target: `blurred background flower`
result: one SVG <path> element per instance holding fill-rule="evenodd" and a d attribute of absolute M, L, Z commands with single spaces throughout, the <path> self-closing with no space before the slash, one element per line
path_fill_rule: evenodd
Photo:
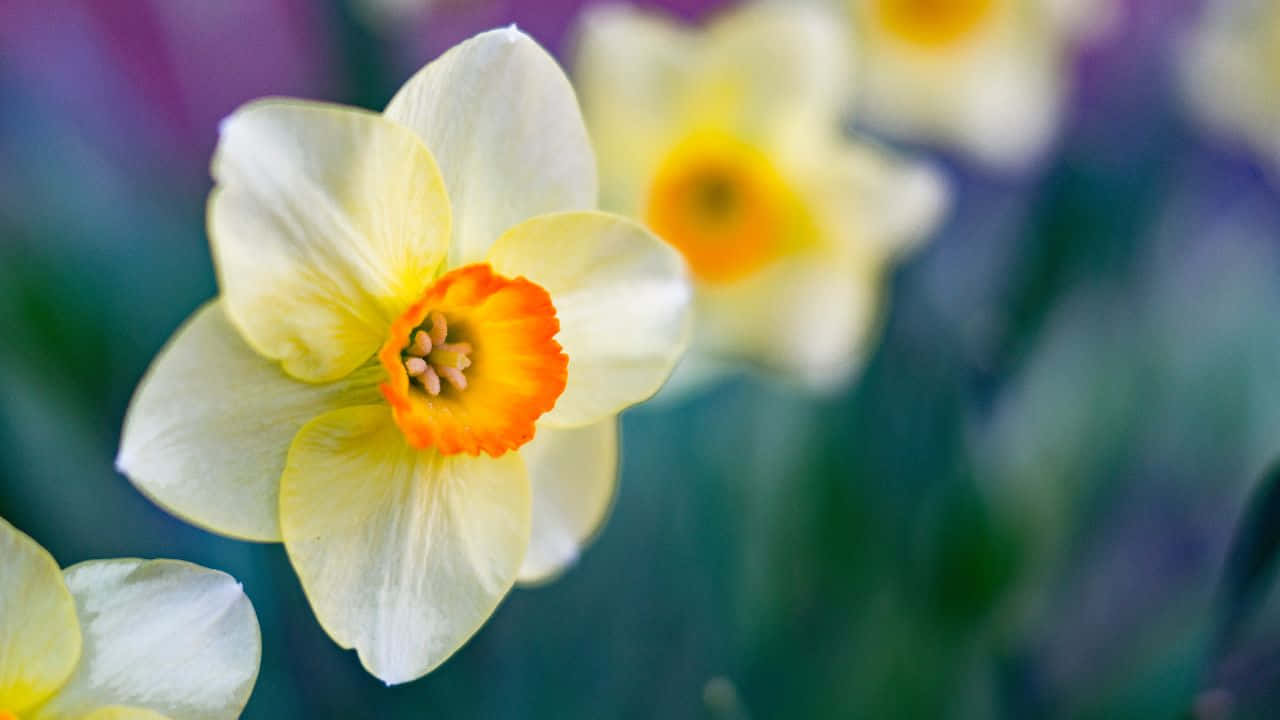
<path fill-rule="evenodd" d="M 1266 0 L 1207 0 L 1193 28 L 1187 35 L 1182 62 L 1184 86 L 1190 106 L 1212 131 L 1246 142 L 1280 168 L 1280 70 L 1280 5 Z"/>
<path fill-rule="evenodd" d="M 594 9 L 583 16 L 574 63 L 575 80 L 599 160 L 603 207 L 641 219 L 685 257 L 695 282 L 697 316 L 692 347 L 668 389 L 668 395 L 726 374 L 742 364 L 764 369 L 776 379 L 813 388 L 841 388 L 859 366 L 880 325 L 884 277 L 896 262 L 936 230 L 946 205 L 945 183 L 933 169 L 867 143 L 842 137 L 841 125 L 850 59 L 847 40 L 834 17 L 811 7 L 756 3 L 724 14 L 703 29 L 688 28 L 665 14 L 619 6 Z"/>
<path fill-rule="evenodd" d="M 1073 80 L 1072 59 L 1083 40 L 1105 28 L 1114 15 L 1116 0 L 842 0 L 859 52 L 857 68 L 858 118 L 893 137 L 953 147 L 997 168 L 1017 169 L 1042 157 L 1061 122 L 1064 102 Z"/>
<path fill-rule="evenodd" d="M 1232 535 L 1266 464 L 1280 452 L 1280 353 L 1274 321 L 1280 311 L 1280 196 L 1262 171 L 1269 161 L 1233 129 L 1206 134 L 1183 98 L 1184 48 L 1211 8 L 1202 0 L 1115 0 L 1106 33 L 1056 47 L 1061 95 L 1051 142 L 1018 174 L 996 172 L 980 155 L 939 149 L 955 199 L 943 229 L 888 277 L 884 329 L 856 383 L 841 395 L 814 400 L 769 380 L 738 379 L 685 402 L 623 415 L 621 487 L 607 528 L 560 582 L 511 596 L 470 644 L 426 679 L 387 690 L 319 631 L 281 549 L 219 540 L 158 511 L 110 468 L 128 396 L 165 337 L 215 289 L 203 224 L 208 162 L 219 120 L 246 99 L 281 93 L 381 108 L 411 70 L 473 32 L 514 21 L 566 61 L 583 0 L 445 2 L 381 29 L 359 19 L 349 2 L 147 0 L 109 5 L 82 0 L 11 0 L 0 5 L 0 447 L 0 514 L 43 543 L 64 566 L 87 558 L 166 555 L 224 570 L 243 581 L 263 624 L 263 669 L 245 717 L 713 717 L 1220 717 L 1268 718 L 1279 702 L 1280 593 L 1273 591 L 1235 632 L 1223 632 L 1219 584 Z M 673 0 L 642 5 L 701 23 L 736 3 Z M 876 127 L 887 139 L 915 137 L 906 125 Z M 854 105 L 853 124 L 871 126 Z"/>

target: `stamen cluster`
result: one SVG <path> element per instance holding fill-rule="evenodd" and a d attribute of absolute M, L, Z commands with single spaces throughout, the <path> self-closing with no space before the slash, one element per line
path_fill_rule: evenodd
<path fill-rule="evenodd" d="M 444 314 L 438 311 L 432 311 L 428 318 L 429 323 L 425 323 L 413 331 L 409 345 L 403 350 L 403 361 L 406 373 L 431 396 L 439 396 L 442 378 L 459 391 L 466 390 L 467 380 L 463 372 L 472 364 L 470 357 L 472 346 L 466 342 L 448 343 L 448 325 Z"/>

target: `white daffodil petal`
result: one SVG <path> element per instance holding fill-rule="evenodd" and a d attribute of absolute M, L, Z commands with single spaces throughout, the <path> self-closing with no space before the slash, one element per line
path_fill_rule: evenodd
<path fill-rule="evenodd" d="M 154 501 L 182 518 L 213 531 L 238 538 L 269 542 L 280 541 L 278 489 L 288 449 L 298 429 L 316 416 L 341 407 L 377 402 L 380 397 L 376 387 L 384 375 L 377 366 L 362 368 L 336 383 L 318 386 L 290 379 L 276 363 L 260 356 L 248 346 L 226 318 L 223 302 L 213 301 L 198 310 L 176 334 L 154 362 L 136 392 L 126 416 L 117 467 Z"/>
<path fill-rule="evenodd" d="M 686 95 L 689 72 L 696 60 L 697 34 L 656 13 L 621 4 L 597 5 L 584 11 L 580 25 L 573 74 L 587 124 L 599 158 L 602 177 L 609 179 L 602 188 L 602 206 L 633 216 L 640 214 L 647 185 L 662 157 L 687 133 L 688 105 Z"/>
<path fill-rule="evenodd" d="M 239 716 L 249 697 L 258 674 L 261 651 L 259 628 L 254 610 L 239 584 L 229 575 L 187 563 L 169 560 L 119 559 L 81 563 L 65 570 L 64 576 L 74 598 L 84 633 L 84 651 L 75 672 L 62 689 L 38 711 L 33 720 L 77 718 L 105 706 L 137 707 L 183 720 L 231 720 Z"/>
<path fill-rule="evenodd" d="M 59 688 L 73 671 L 81 651 L 81 637 L 73 599 L 64 582 L 61 571 L 52 556 L 30 538 L 0 518 L 0 711 L 22 712 L 41 701 Z"/>
<path fill-rule="evenodd" d="M 845 34 L 836 19 L 812 4 L 762 2 L 745 5 L 710 25 L 704 49 L 689 82 L 694 89 L 693 124 L 719 128 L 748 141 L 767 146 L 798 135 L 838 126 L 838 119 L 850 98 L 852 60 Z"/>
<path fill-rule="evenodd" d="M 312 382 L 337 380 L 374 355 L 391 321 L 429 285 L 446 253 L 451 213 L 442 178 L 430 152 L 413 133 L 377 114 L 337 106 L 298 101 L 268 100 L 245 105 L 224 121 L 212 168 L 217 185 L 208 203 L 209 234 L 227 313 L 252 347 L 267 357 L 280 360 L 288 374 Z"/>
<path fill-rule="evenodd" d="M 144 708 L 121 706 L 111 706 L 98 709 L 84 716 L 82 720 L 170 720 L 166 716 Z"/>
<path fill-rule="evenodd" d="M 699 347 L 690 352 L 705 352 L 719 358 L 749 358 L 817 390 L 830 390 L 845 382 L 863 361 L 866 349 L 879 326 L 883 264 L 854 261 L 834 255 L 815 254 L 783 260 L 745 281 L 730 286 L 702 289 L 698 302 Z"/>
<path fill-rule="evenodd" d="M 653 395 L 667 378 L 685 346 L 688 330 L 691 293 L 682 259 L 676 251 L 637 224 L 619 216 L 595 212 L 570 212 L 535 217 L 507 231 L 491 249 L 488 260 L 499 274 L 525 277 L 546 289 L 551 295 L 561 327 L 556 339 L 569 357 L 567 386 L 553 409 L 540 420 L 541 425 L 565 427 L 591 424 Z"/>
<path fill-rule="evenodd" d="M 521 220 L 542 213 L 595 207 L 597 193 L 595 160 L 571 85 L 555 61 L 529 37 L 512 28 L 483 33 L 455 47 L 422 69 L 402 87 L 386 108 L 386 115 L 414 130 L 436 156 L 452 202 L 454 223 L 451 265 L 477 262 L 500 233 Z"/>
<path fill-rule="evenodd" d="M 912 160 L 868 143 L 832 138 L 824 142 L 814 142 L 804 151 L 788 158 L 799 165 L 791 169 L 793 177 L 802 178 L 797 187 L 833 252 L 869 262 L 887 262 L 921 244 L 936 230 L 949 204 L 948 187 L 940 171 L 932 165 Z"/>
<path fill-rule="evenodd" d="M 585 427 L 563 430 L 540 426 L 533 440 L 519 449 L 528 469 L 532 492 L 532 531 L 529 549 L 519 575 L 520 583 L 535 583 L 548 580 L 572 564 L 603 524 L 614 498 L 618 474 L 618 434 L 616 417 Z"/>
<path fill-rule="evenodd" d="M 321 625 L 341 647 L 355 648 L 368 671 L 389 684 L 408 682 L 425 674 L 445 660 L 479 629 L 514 583 L 530 538 L 530 488 L 524 465 L 518 453 L 508 453 L 498 458 L 443 454 L 409 448 L 386 406 L 366 406 L 334 411 L 306 425 L 295 439 L 281 486 L 281 516 L 286 549 Z"/>

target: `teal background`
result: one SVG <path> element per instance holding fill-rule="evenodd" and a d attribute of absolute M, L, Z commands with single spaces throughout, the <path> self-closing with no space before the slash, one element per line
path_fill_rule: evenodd
<path fill-rule="evenodd" d="M 266 94 L 319 98 L 378 108 L 415 68 L 470 33 L 514 21 L 559 53 L 581 2 L 443 2 L 434 15 L 378 25 L 340 3 L 163 0 L 112 3 L 0 0 L 0 514 L 46 546 L 62 564 L 112 556 L 177 557 L 227 571 L 243 582 L 263 624 L 264 666 L 245 718 L 547 717 L 552 718 L 1169 718 L 1268 717 L 1280 701 L 1280 598 L 1267 596 L 1237 632 L 1222 632 L 1219 582 L 1232 534 L 1264 468 L 1280 451 L 1280 205 L 1275 176 L 1238 141 L 1203 131 L 1178 96 L 1173 69 L 1179 39 L 1200 11 L 1196 1 L 1127 0 L 1118 28 L 1080 53 L 1063 136 L 1045 162 L 1018 173 L 994 173 L 938 148 L 910 148 L 943 164 L 957 194 L 943 231 L 893 275 L 881 341 L 855 385 L 833 397 L 808 396 L 771 377 L 738 377 L 687 400 L 640 408 L 624 415 L 622 486 L 610 523 L 576 566 L 554 585 L 513 592 L 478 635 L 434 674 L 388 690 L 321 633 L 281 547 L 232 542 L 183 524 L 146 501 L 112 466 L 125 407 L 148 362 L 186 315 L 216 292 L 202 221 L 217 121 L 242 102 Z M 728 2 L 665 4 L 694 20 Z"/>

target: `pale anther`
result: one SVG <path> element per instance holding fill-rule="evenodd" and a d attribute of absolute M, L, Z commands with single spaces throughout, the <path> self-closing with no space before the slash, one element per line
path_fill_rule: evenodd
<path fill-rule="evenodd" d="M 442 376 L 452 384 L 457 390 L 465 390 L 467 386 L 467 381 L 461 370 L 453 367 L 440 367 L 438 370 L 440 376 Z"/>
<path fill-rule="evenodd" d="M 425 390 L 432 396 L 437 396 L 441 390 L 440 378 L 433 368 L 427 366 L 423 374 L 418 377 Z"/>
<path fill-rule="evenodd" d="M 425 356 L 432 351 L 433 344 L 428 333 L 422 330 L 419 330 L 414 333 L 412 342 L 407 351 L 409 354 L 421 357 Z"/>
<path fill-rule="evenodd" d="M 405 360 L 404 364 L 407 372 L 410 376 L 417 376 L 421 375 L 429 369 L 427 362 L 423 358 L 411 356 Z"/>
<path fill-rule="evenodd" d="M 445 318 L 442 313 L 435 311 L 430 314 L 431 326 L 429 335 L 433 344 L 438 345 L 445 343 L 447 335 L 447 324 Z"/>

